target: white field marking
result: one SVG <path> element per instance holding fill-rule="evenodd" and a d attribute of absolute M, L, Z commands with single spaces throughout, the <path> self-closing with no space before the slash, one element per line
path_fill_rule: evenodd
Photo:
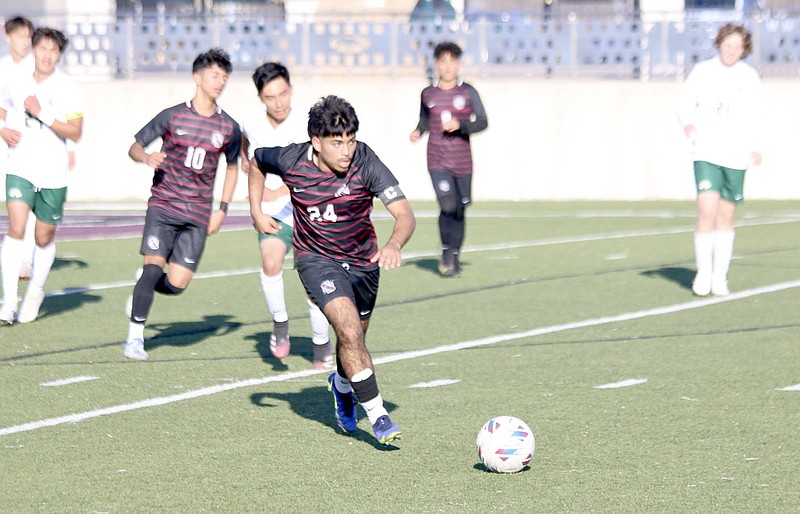
<path fill-rule="evenodd" d="M 800 384 L 794 384 L 796 385 L 789 386 L 779 389 L 776 390 L 780 391 L 800 391 Z"/>
<path fill-rule="evenodd" d="M 442 386 L 449 385 L 461 382 L 461 379 L 440 379 L 436 380 L 427 382 L 422 382 L 410 385 L 409 388 L 429 388 L 438 387 Z"/>
<path fill-rule="evenodd" d="M 70 378 L 41 383 L 40 386 L 47 387 L 55 387 L 77 383 L 95 380 L 99 379 L 101 377 L 91 376 L 79 376 Z"/>
<path fill-rule="evenodd" d="M 594 386 L 595 389 L 613 389 L 633 386 L 642 384 L 646 383 L 649 379 L 644 378 L 642 379 L 628 379 L 616 382 L 610 383 Z"/>
<path fill-rule="evenodd" d="M 570 330 L 638 319 L 690 310 L 751 297 L 800 287 L 800 280 L 774 284 L 733 293 L 727 296 L 700 299 L 679 304 L 550 326 L 514 333 L 494 336 L 421 350 L 411 351 L 373 359 L 375 365 L 385 364 L 443 353 L 483 346 Z M 208 387 L 170 396 L 148 399 L 133 403 L 35 421 L 23 424 L 0 428 L 0 436 L 36 430 L 46 427 L 79 422 L 89 419 L 145 408 L 149 408 L 211 395 L 233 390 L 329 373 L 329 371 L 309 369 L 274 376 L 252 379 Z"/>

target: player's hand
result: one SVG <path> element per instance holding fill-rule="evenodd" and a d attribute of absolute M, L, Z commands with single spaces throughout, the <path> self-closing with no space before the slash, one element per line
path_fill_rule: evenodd
<path fill-rule="evenodd" d="M 412 143 L 415 143 L 420 140 L 421 136 L 421 134 L 419 130 L 415 130 L 410 134 L 409 138 Z"/>
<path fill-rule="evenodd" d="M 33 116 L 38 118 L 41 113 L 42 108 L 36 96 L 32 95 L 27 97 L 24 101 L 23 105 L 26 111 L 27 111 Z"/>
<path fill-rule="evenodd" d="M 223 211 L 219 210 L 215 210 L 212 214 L 209 222 L 208 231 L 208 236 L 213 235 L 219 231 L 225 219 L 226 215 Z"/>
<path fill-rule="evenodd" d="M 149 167 L 156 169 L 159 168 L 166 158 L 166 153 L 162 152 L 153 152 L 147 156 L 146 163 Z"/>
<path fill-rule="evenodd" d="M 461 126 L 460 122 L 457 118 L 453 117 L 450 120 L 443 124 L 443 128 L 444 132 L 450 133 L 459 131 Z"/>
<path fill-rule="evenodd" d="M 254 221 L 254 227 L 256 231 L 262 234 L 277 234 L 281 229 L 281 225 L 270 216 L 260 213 L 256 214 L 250 213 Z"/>
<path fill-rule="evenodd" d="M 689 139 L 692 143 L 696 139 L 697 133 L 696 127 L 692 124 L 691 124 L 684 126 L 684 133 L 687 139 Z"/>
<path fill-rule="evenodd" d="M 8 128 L 4 128 L 0 130 L 0 136 L 7 145 L 8 147 L 13 148 L 18 144 L 21 138 L 21 132 Z"/>
<path fill-rule="evenodd" d="M 387 270 L 399 267 L 402 263 L 401 252 L 400 246 L 395 243 L 388 243 L 387 245 L 379 249 L 378 253 L 370 259 L 370 263 L 378 263 L 379 267 Z"/>
<path fill-rule="evenodd" d="M 249 174 L 251 166 L 250 165 L 250 160 L 245 158 L 240 158 L 240 163 L 241 171 L 246 174 Z"/>

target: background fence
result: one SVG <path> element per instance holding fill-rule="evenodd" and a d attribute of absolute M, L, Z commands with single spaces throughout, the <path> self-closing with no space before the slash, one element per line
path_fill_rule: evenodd
<path fill-rule="evenodd" d="M 411 22 L 406 15 L 359 21 L 349 17 L 328 17 L 299 22 L 288 22 L 278 18 L 236 17 L 206 20 L 163 17 L 157 20 L 129 17 L 106 21 L 91 20 L 59 22 L 50 18 L 46 22 L 65 28 L 71 42 L 63 62 L 73 76 L 82 74 L 130 77 L 142 72 L 188 71 L 196 54 L 212 46 L 220 46 L 230 53 L 234 62 L 249 68 L 273 59 L 321 75 L 332 74 L 347 75 L 360 74 L 392 76 L 408 72 L 418 74 L 421 67 L 430 67 L 431 50 L 439 40 L 454 40 L 464 48 L 464 70 L 474 76 L 577 76 L 650 79 L 685 76 L 695 62 L 714 55 L 713 40 L 720 25 L 735 17 L 753 32 L 754 51 L 749 60 L 764 77 L 791 77 L 800 75 L 800 12 L 773 17 L 765 11 L 748 16 L 737 14 L 700 17 L 687 11 L 677 19 L 647 20 L 633 14 L 583 16 L 576 14 L 496 17 L 486 16 L 460 21 L 435 20 Z"/>

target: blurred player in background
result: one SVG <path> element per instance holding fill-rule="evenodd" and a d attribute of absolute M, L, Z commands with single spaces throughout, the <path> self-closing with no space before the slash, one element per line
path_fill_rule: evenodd
<path fill-rule="evenodd" d="M 278 174 L 290 189 L 295 215 L 294 251 L 297 270 L 308 295 L 321 308 L 337 335 L 336 360 L 338 369 L 328 377 L 329 388 L 333 394 L 336 420 L 342 429 L 351 434 L 357 429 L 356 401 L 363 405 L 378 441 L 385 444 L 400 436 L 400 429 L 389 417 L 379 391 L 373 363 L 364 340 L 376 302 L 381 268 L 391 269 L 401 265 L 401 250 L 415 229 L 415 217 L 394 176 L 367 145 L 356 140 L 359 122 L 353 106 L 340 97 L 328 96 L 319 100 L 309 112 L 308 131 L 311 140 L 302 144 L 256 149 L 251 166 L 262 173 L 251 172 L 248 179 L 251 211 L 256 229 L 262 233 L 275 233 L 282 228 L 273 218 L 262 213 L 259 206 L 264 187 L 264 173 Z M 375 230 L 370 217 L 376 195 L 396 221 L 386 246 L 379 247 Z"/>
<path fill-rule="evenodd" d="M 144 349 L 144 327 L 156 292 L 167 295 L 180 295 L 188 286 L 200 262 L 208 236 L 217 233 L 226 217 L 237 179 L 241 137 L 239 126 L 217 103 L 226 85 L 232 66 L 228 54 L 220 49 L 212 49 L 197 56 L 193 63 L 192 72 L 197 90 L 192 100 L 163 110 L 137 133 L 128 153 L 133 161 L 145 163 L 155 170 L 146 216 L 140 252 L 144 257 L 144 266 L 139 270 L 133 292 L 126 306 L 130 322 L 124 353 L 129 359 L 148 360 L 148 355 Z M 224 155 L 227 165 L 219 209 L 213 210 L 213 190 L 220 158 Z M 157 138 L 163 138 L 160 151 L 148 153 L 145 148 Z M 163 271 L 169 261 L 168 272 Z"/>
<path fill-rule="evenodd" d="M 732 24 L 727 24 L 720 28 L 714 43 L 720 55 L 697 64 L 690 73 L 684 85 L 679 104 L 679 118 L 686 136 L 693 144 L 693 156 L 698 208 L 694 241 L 697 270 L 692 287 L 694 293 L 700 296 L 729 294 L 727 275 L 733 251 L 734 237 L 734 217 L 737 205 L 744 201 L 743 188 L 745 170 L 752 166 L 758 166 L 762 160 L 759 137 L 765 108 L 764 90 L 756 70 L 742 61 L 752 50 L 751 34 L 743 27 Z"/>
<path fill-rule="evenodd" d="M 442 247 L 442 256 L 439 262 L 439 271 L 444 276 L 458 276 L 461 271 L 459 255 L 465 237 L 465 210 L 471 199 L 471 188 L 473 165 L 469 135 L 486 129 L 488 125 L 487 116 L 477 91 L 459 78 L 462 50 L 457 44 L 450 42 L 441 42 L 434 49 L 435 68 L 439 79 L 422 91 L 419 123 L 410 136 L 411 142 L 417 142 L 425 132 L 429 132 L 427 152 L 427 164 L 440 209 L 439 228 Z"/>
<path fill-rule="evenodd" d="M 267 174 L 260 208 L 263 213 L 273 217 L 282 227 L 277 234 L 258 233 L 262 262 L 260 281 L 265 299 L 273 320 L 273 329 L 270 339 L 270 350 L 274 357 L 284 359 L 290 353 L 290 339 L 284 290 L 283 267 L 286 255 L 291 247 L 294 226 L 292 205 L 288 188 L 277 175 Z M 250 160 L 255 149 L 261 147 L 282 146 L 307 140 L 307 117 L 292 111 L 292 88 L 288 69 L 279 63 L 270 62 L 261 65 L 255 71 L 252 78 L 264 108 L 256 110 L 243 122 L 242 163 L 242 170 L 248 174 L 250 170 Z M 313 336 L 314 364 L 315 369 L 333 369 L 328 320 L 316 305 L 308 299 Z"/>
<path fill-rule="evenodd" d="M 41 26 L 32 35 L 34 70 L 30 73 L 22 73 L 12 78 L 0 94 L 0 135 L 8 146 L 8 165 L 6 179 L 6 194 L 9 223 L 8 233 L 4 240 L 1 255 L 4 301 L 0 314 L 0 323 L 12 324 L 16 319 L 22 324 L 36 319 L 45 296 L 44 286 L 55 258 L 56 251 L 54 239 L 57 225 L 62 222 L 67 190 L 67 174 L 70 167 L 68 141 L 76 142 L 81 138 L 83 122 L 83 99 L 75 83 L 56 68 L 69 41 L 61 31 Z M 20 269 L 27 252 L 23 240 L 30 211 L 35 214 L 35 248 L 33 254 L 33 268 L 24 301 L 17 317 L 18 291 Z"/>

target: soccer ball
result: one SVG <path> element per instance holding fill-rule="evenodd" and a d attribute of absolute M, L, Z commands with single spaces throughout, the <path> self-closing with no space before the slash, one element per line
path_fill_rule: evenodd
<path fill-rule="evenodd" d="M 488 470 L 503 473 L 514 473 L 522 470 L 530 463 L 535 451 L 535 437 L 527 424 L 518 418 L 510 416 L 497 416 L 485 423 L 479 432 L 476 440 L 477 452 L 480 460 Z"/>

